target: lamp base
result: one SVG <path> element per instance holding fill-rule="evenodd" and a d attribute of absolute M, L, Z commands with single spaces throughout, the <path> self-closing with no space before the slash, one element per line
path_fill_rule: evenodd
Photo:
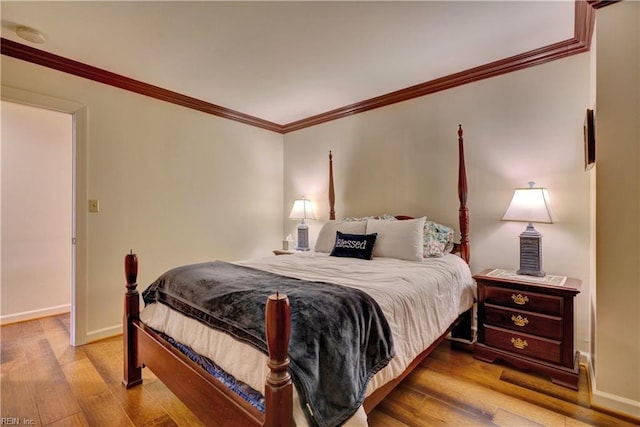
<path fill-rule="evenodd" d="M 310 249 L 309 245 L 308 232 L 308 225 L 302 221 L 297 227 L 298 235 L 297 244 L 294 250 L 301 251 L 309 251 Z"/>
<path fill-rule="evenodd" d="M 542 271 L 527 270 L 519 269 L 521 270 L 517 270 L 516 274 L 519 275 L 527 275 L 531 276 L 542 277 L 547 276 L 545 275 L 547 274 Z"/>
<path fill-rule="evenodd" d="M 527 275 L 539 277 L 544 277 L 545 275 L 541 268 L 542 263 L 541 244 L 542 235 L 534 228 L 532 223 L 529 223 L 526 229 L 520 235 L 520 268 L 516 273 L 520 275 Z"/>

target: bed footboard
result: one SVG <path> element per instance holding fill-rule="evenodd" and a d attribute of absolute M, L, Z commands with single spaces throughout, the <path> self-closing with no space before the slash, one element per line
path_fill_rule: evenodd
<path fill-rule="evenodd" d="M 292 397 L 293 387 L 288 368 L 289 364 L 288 353 L 290 330 L 290 312 L 288 297 L 282 294 L 269 295 L 265 311 L 266 332 L 269 356 L 268 363 L 270 371 L 265 382 L 265 413 L 263 414 L 210 375 L 202 368 L 190 360 L 140 321 L 139 316 L 140 298 L 137 287 L 138 258 L 132 252 L 125 256 L 126 289 L 124 307 L 124 359 L 123 384 L 127 389 L 142 383 L 142 369 L 145 365 L 184 403 L 207 425 L 216 426 L 238 425 L 247 426 L 286 427 L 293 425 Z"/>

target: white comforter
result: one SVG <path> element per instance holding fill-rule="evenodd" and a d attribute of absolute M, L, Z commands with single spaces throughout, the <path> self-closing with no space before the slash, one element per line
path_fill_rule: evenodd
<path fill-rule="evenodd" d="M 449 255 L 439 258 L 427 258 L 422 262 L 413 262 L 387 258 L 375 258 L 371 261 L 348 258 L 331 257 L 323 253 L 309 252 L 283 256 L 275 256 L 238 262 L 239 264 L 283 275 L 311 281 L 330 282 L 360 289 L 372 296 L 383 310 L 392 332 L 396 355 L 389 364 L 372 378 L 367 389 L 367 395 L 402 373 L 411 361 L 439 337 L 458 316 L 472 306 L 475 292 L 470 270 L 465 262 L 457 256 Z M 223 369 L 257 390 L 264 393 L 264 384 L 267 373 L 267 356 L 250 346 L 239 342 L 226 334 L 216 331 L 161 304 L 151 304 L 142 311 L 141 320 L 153 328 L 167 334 L 213 360 Z M 366 416 L 361 408 L 347 425 L 366 425 Z M 307 424 L 299 404 L 294 404 L 294 418 L 298 426 Z"/>

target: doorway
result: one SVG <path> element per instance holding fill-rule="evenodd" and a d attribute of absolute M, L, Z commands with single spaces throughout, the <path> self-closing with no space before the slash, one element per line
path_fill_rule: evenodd
<path fill-rule="evenodd" d="M 2 302 L 0 320 L 5 324 L 68 312 L 71 308 L 72 202 L 72 118 L 70 114 L 10 102 L 2 101 L 1 177 L 1 262 Z"/>
<path fill-rule="evenodd" d="M 2 302 L 2 323 L 64 312 L 71 312 L 70 341 L 73 346 L 86 343 L 86 296 L 87 292 L 86 273 L 86 210 L 80 209 L 79 205 L 84 206 L 86 191 L 86 107 L 73 102 L 2 86 L 3 121 L 1 149 L 2 175 L 1 233 L 0 259 Z M 5 111 L 20 110 L 36 113 L 21 126 L 33 131 L 36 116 L 55 117 L 64 124 L 66 135 L 56 156 L 51 146 L 27 148 L 26 136 L 18 136 L 20 144 L 7 152 Z M 53 218 L 65 217 L 63 227 L 52 225 Z M 54 273 L 51 265 L 57 263 L 63 274 Z M 62 182 L 63 187 L 53 190 L 53 181 Z M 51 286 L 53 274 L 57 274 L 56 286 Z M 34 138 L 44 140 L 52 139 L 49 135 Z M 54 157 L 64 159 L 54 166 Z"/>

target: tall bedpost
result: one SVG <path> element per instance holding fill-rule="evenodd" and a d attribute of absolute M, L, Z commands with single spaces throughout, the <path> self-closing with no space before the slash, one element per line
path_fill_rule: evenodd
<path fill-rule="evenodd" d="M 459 223 L 461 236 L 460 245 L 460 255 L 469 265 L 470 259 L 469 232 L 469 216 L 467 204 L 467 182 L 465 161 L 464 152 L 464 145 L 462 125 L 460 123 L 458 131 L 459 161 L 458 188 L 458 194 L 460 203 L 459 212 Z"/>
<path fill-rule="evenodd" d="M 123 332 L 124 332 L 123 342 L 124 352 L 124 372 L 123 383 L 127 389 L 140 384 L 142 381 L 142 370 L 137 361 L 137 340 L 132 320 L 139 318 L 139 294 L 137 290 L 137 282 L 138 263 L 137 256 L 132 252 L 126 255 L 124 260 L 124 264 L 126 280 L 126 290 L 124 304 Z"/>
<path fill-rule="evenodd" d="M 335 194 L 334 190 L 333 171 L 333 166 L 332 153 L 330 150 L 329 155 L 329 198 L 330 210 L 329 212 L 330 216 L 330 220 L 335 220 Z"/>
<path fill-rule="evenodd" d="M 289 301 L 286 295 L 276 293 L 269 296 L 267 300 L 265 311 L 266 334 L 269 357 L 268 364 L 270 371 L 267 376 L 265 387 L 265 414 L 264 427 L 287 427 L 292 425 L 292 397 L 293 387 L 290 374 L 288 370 L 289 362 L 288 354 L 290 331 L 290 312 Z"/>
<path fill-rule="evenodd" d="M 469 213 L 467 203 L 467 182 L 465 161 L 463 131 L 461 123 L 458 129 L 459 162 L 458 179 L 459 213 L 459 227 L 461 236 L 457 251 L 462 259 L 469 265 L 470 259 L 469 230 Z M 452 329 L 451 334 L 452 338 L 451 345 L 464 349 L 468 349 L 470 344 L 474 342 L 473 323 L 473 309 L 470 309 L 461 315 L 459 323 Z"/>

